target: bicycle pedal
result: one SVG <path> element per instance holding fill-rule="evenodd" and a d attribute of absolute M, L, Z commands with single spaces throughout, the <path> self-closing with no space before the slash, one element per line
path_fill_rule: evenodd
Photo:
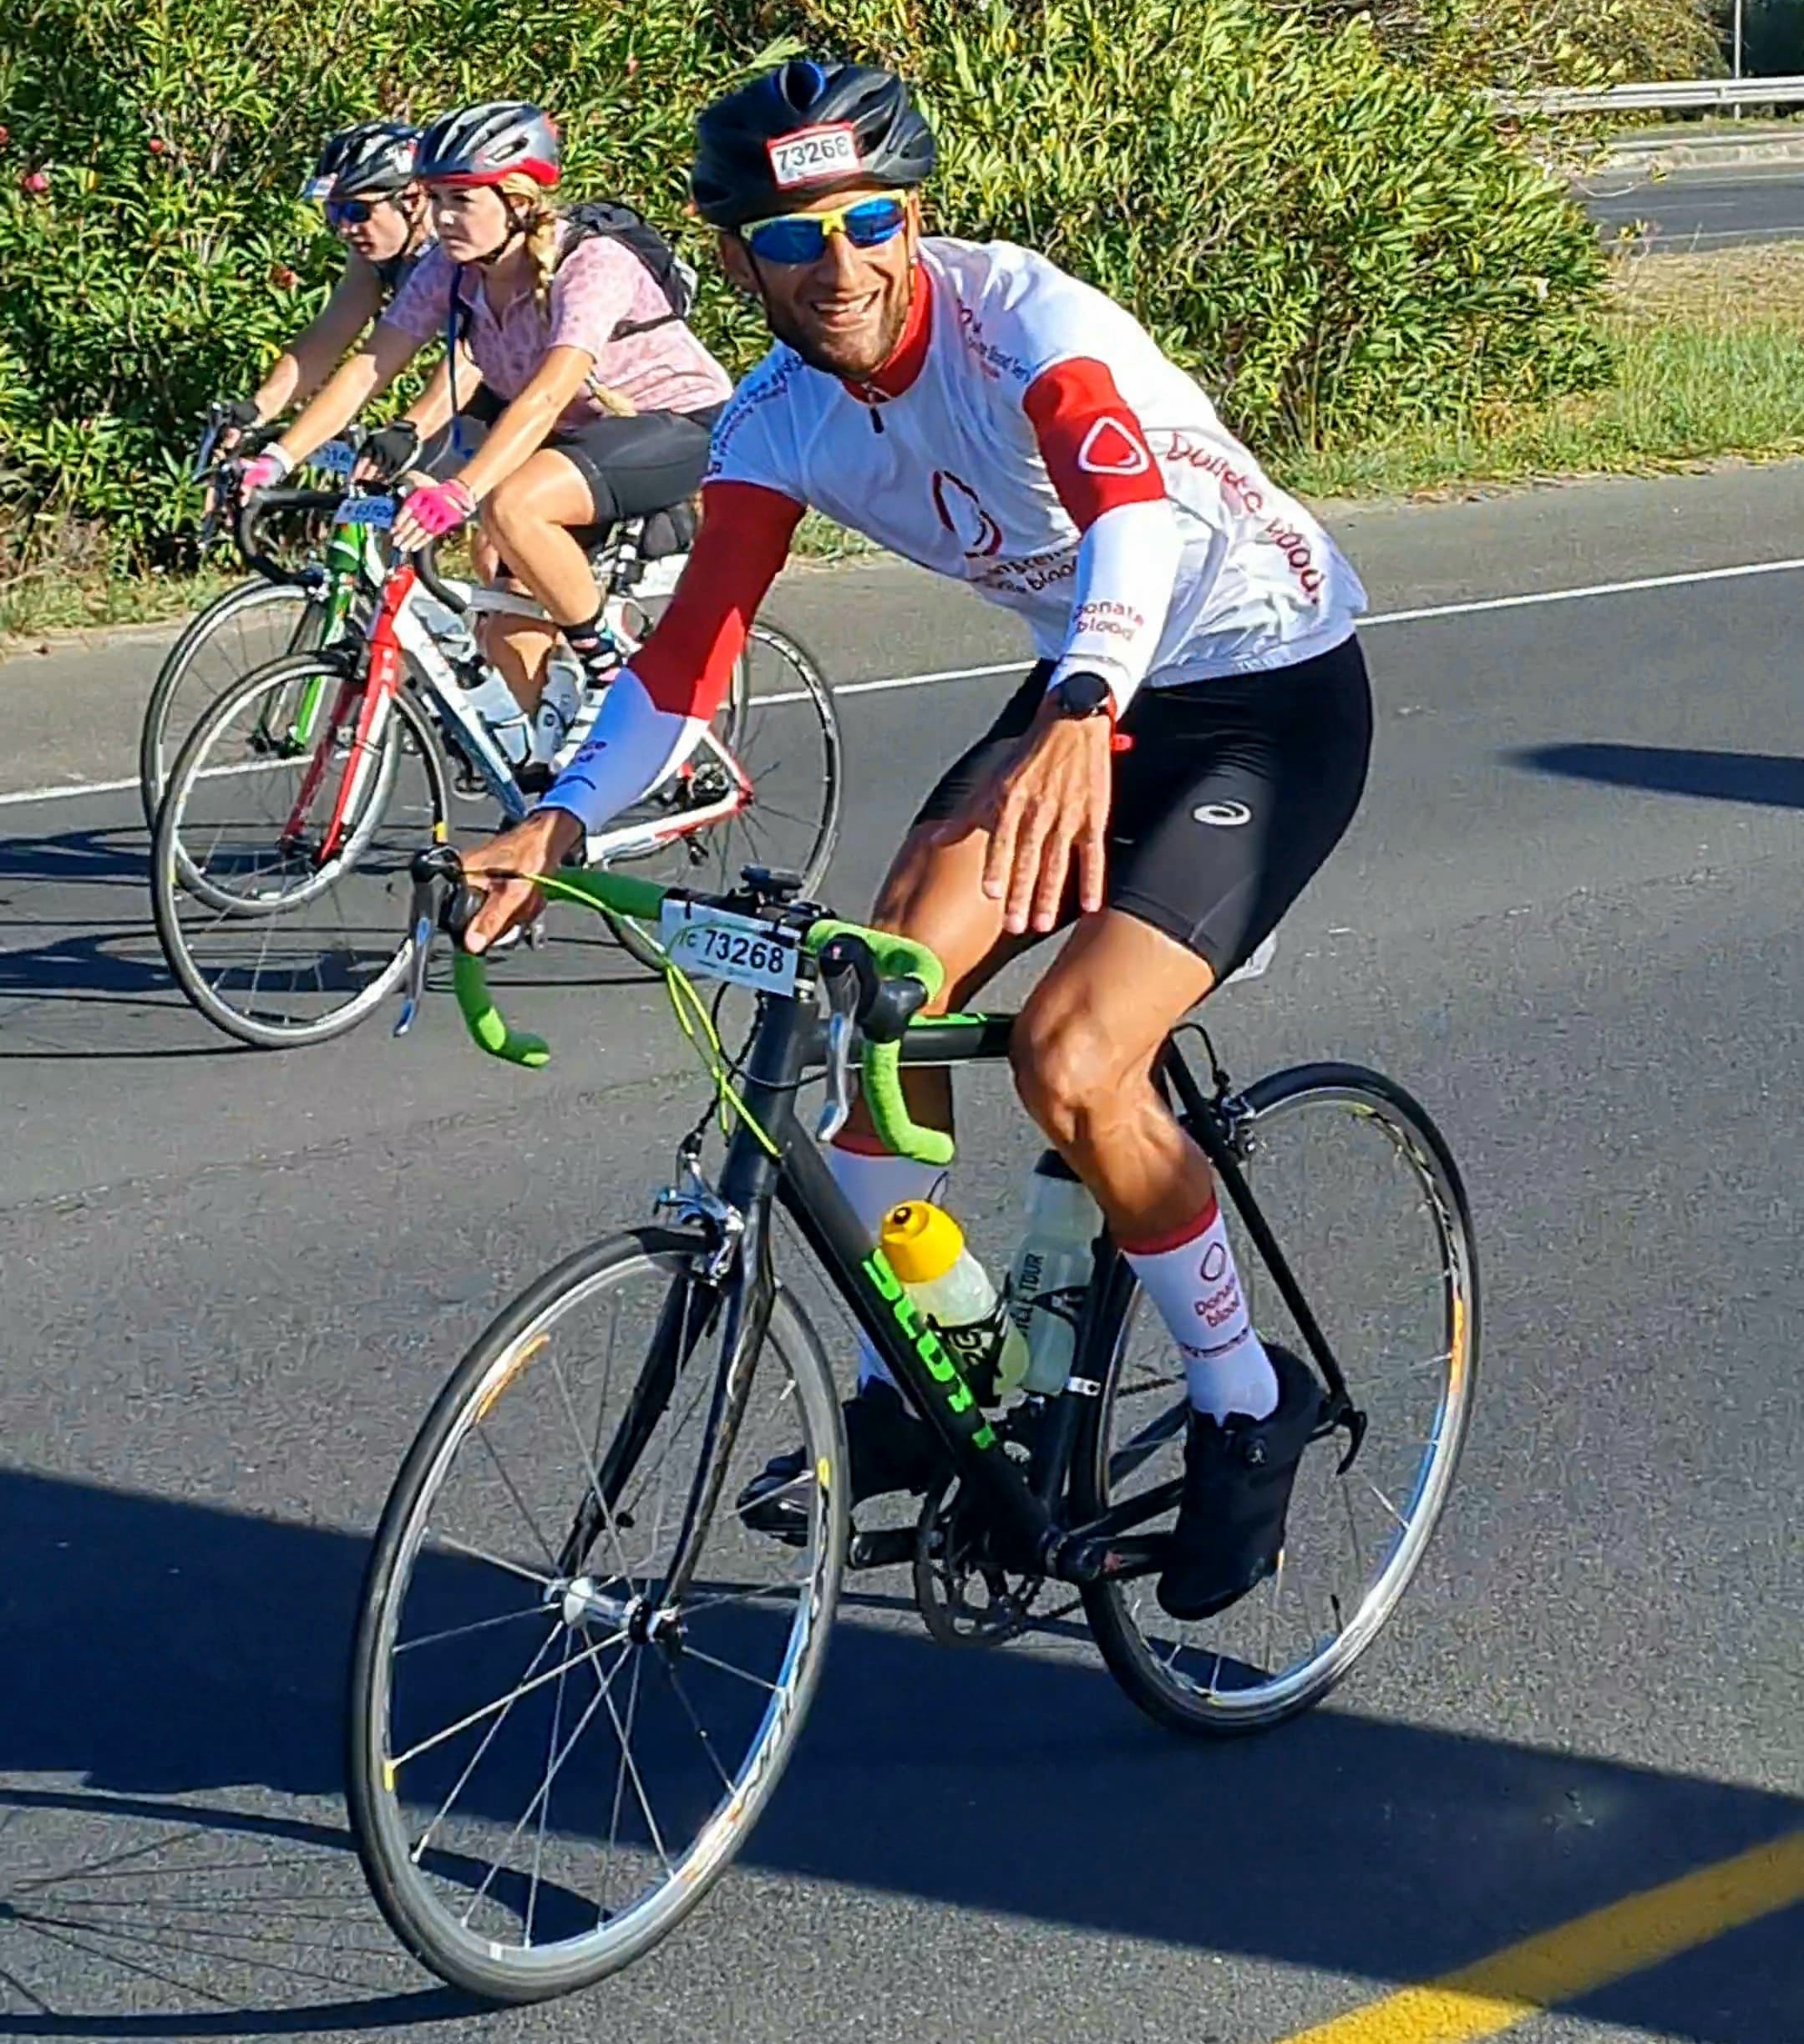
<path fill-rule="evenodd" d="M 848 1547 L 847 1565 L 848 1570 L 864 1570 L 908 1565 L 914 1560 L 917 1535 L 912 1528 L 901 1528 L 853 1533 Z"/>

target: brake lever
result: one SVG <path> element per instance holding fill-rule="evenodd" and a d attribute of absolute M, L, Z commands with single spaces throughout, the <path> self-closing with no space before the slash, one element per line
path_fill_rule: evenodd
<path fill-rule="evenodd" d="M 826 1092 L 815 1132 L 818 1142 L 829 1143 L 845 1125 L 851 1111 L 850 1078 L 851 1054 L 860 988 L 859 973 L 850 965 L 824 973 L 829 1011 L 827 1031 Z"/>
<path fill-rule="evenodd" d="M 431 946 L 437 919 L 434 909 L 433 879 L 419 875 L 415 879 L 412 893 L 410 915 L 413 949 L 402 1009 L 392 1034 L 398 1039 L 408 1033 L 416 1017 L 425 992 Z"/>

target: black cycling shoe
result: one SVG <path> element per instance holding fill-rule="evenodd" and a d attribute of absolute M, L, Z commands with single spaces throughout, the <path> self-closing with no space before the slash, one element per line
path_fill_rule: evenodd
<path fill-rule="evenodd" d="M 1170 1560 L 1157 1584 L 1158 1601 L 1168 1615 L 1183 1620 L 1204 1619 L 1226 1609 L 1274 1572 L 1285 1539 L 1285 1517 L 1296 1471 L 1323 1409 L 1322 1388 L 1306 1363 L 1288 1350 L 1270 1345 L 1267 1352 L 1280 1385 L 1279 1406 L 1264 1420 L 1232 1413 L 1225 1422 L 1192 1411 L 1186 1440 L 1184 1484 Z"/>
<path fill-rule="evenodd" d="M 910 1413 L 897 1390 L 882 1380 L 871 1380 L 843 1406 L 848 1446 L 849 1496 L 853 1506 L 893 1491 L 922 1494 L 940 1480 L 948 1469 L 944 1453 L 926 1426 Z M 740 1494 L 736 1508 L 748 1528 L 799 1544 L 806 1539 L 812 1476 L 804 1448 L 776 1458 Z"/>

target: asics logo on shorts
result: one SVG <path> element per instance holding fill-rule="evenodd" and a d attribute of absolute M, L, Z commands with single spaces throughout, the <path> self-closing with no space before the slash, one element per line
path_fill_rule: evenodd
<path fill-rule="evenodd" d="M 1253 814 L 1244 804 L 1232 800 L 1208 803 L 1198 805 L 1192 812 L 1193 819 L 1200 824 L 1218 827 L 1234 827 L 1244 825 L 1251 821 Z"/>

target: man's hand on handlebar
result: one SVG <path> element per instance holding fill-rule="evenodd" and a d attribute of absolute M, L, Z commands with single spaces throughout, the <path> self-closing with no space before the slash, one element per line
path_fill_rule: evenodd
<path fill-rule="evenodd" d="M 508 931 L 530 925 L 543 910 L 543 898 L 538 888 L 518 875 L 552 871 L 582 844 L 585 834 L 581 821 L 569 811 L 545 808 L 464 860 L 465 880 L 485 894 L 484 903 L 464 936 L 465 948 L 480 955 Z"/>

